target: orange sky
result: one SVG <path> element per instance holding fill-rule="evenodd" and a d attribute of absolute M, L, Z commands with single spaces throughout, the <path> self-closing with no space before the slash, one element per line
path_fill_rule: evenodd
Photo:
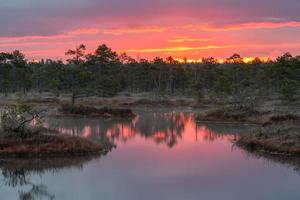
<path fill-rule="evenodd" d="M 296 8 L 300 8 L 299 2 L 294 0 L 288 3 L 277 0 L 261 0 L 270 3 L 269 8 L 265 8 L 263 13 L 258 2 L 249 3 L 242 0 L 219 0 L 209 3 L 203 0 L 196 1 L 190 0 L 177 0 L 162 2 L 155 0 L 151 2 L 132 0 L 119 1 L 115 0 L 108 2 L 102 0 L 98 1 L 82 2 L 75 0 L 63 0 L 61 5 L 58 0 L 47 2 L 42 2 L 35 0 L 27 0 L 27 4 L 15 0 L 4 3 L 0 10 L 0 26 L 7 28 L 0 30 L 0 51 L 11 51 L 18 49 L 24 52 L 29 59 L 39 59 L 44 58 L 65 59 L 64 52 L 82 43 L 87 45 L 88 51 L 92 51 L 103 42 L 119 53 L 126 52 L 134 58 L 144 58 L 151 59 L 157 56 L 163 57 L 172 56 L 176 58 L 200 59 L 204 57 L 213 56 L 219 58 L 226 58 L 234 53 L 238 53 L 245 57 L 267 57 L 274 58 L 286 52 L 290 52 L 295 55 L 300 54 L 300 15 Z M 9 16 L 11 23 L 7 23 Z M 13 11 L 17 15 L 11 15 Z"/>

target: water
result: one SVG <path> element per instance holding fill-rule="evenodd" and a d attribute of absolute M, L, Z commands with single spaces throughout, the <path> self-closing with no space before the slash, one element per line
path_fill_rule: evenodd
<path fill-rule="evenodd" d="M 284 199 L 295 200 L 300 200 L 300 179 L 299 172 L 295 171 L 291 166 L 274 162 L 268 159 L 251 156 L 242 150 L 233 146 L 232 140 L 242 133 L 251 131 L 252 127 L 244 125 L 195 123 L 194 116 L 192 112 L 179 112 L 167 110 L 148 111 L 143 109 L 135 111 L 140 115 L 133 120 L 126 120 L 72 119 L 47 119 L 47 127 L 55 128 L 66 134 L 76 135 L 116 144 L 116 148 L 107 154 L 100 157 L 73 159 L 41 160 L 27 161 L 9 160 L 0 162 L 0 166 L 2 170 L 0 191 L 1 199 L 39 199 L 78 200 L 102 199 L 109 200 L 151 200 L 155 199 L 172 200 L 254 200 L 280 200 Z"/>

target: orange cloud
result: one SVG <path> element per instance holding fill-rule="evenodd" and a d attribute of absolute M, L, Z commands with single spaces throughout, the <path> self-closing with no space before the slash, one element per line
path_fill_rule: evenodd
<path fill-rule="evenodd" d="M 155 32 L 159 33 L 167 31 L 166 30 L 166 28 L 162 27 L 140 27 L 136 28 L 126 28 L 110 29 L 104 30 L 103 33 L 106 34 L 119 35 L 123 34 L 138 33 L 148 33 Z"/>
<path fill-rule="evenodd" d="M 187 25 L 183 27 L 186 29 L 195 30 L 214 31 L 227 31 L 240 30 L 259 29 L 273 29 L 287 27 L 293 28 L 298 27 L 300 27 L 300 22 L 294 21 L 290 21 L 286 22 L 261 22 L 243 23 L 239 24 L 223 25 L 218 26 L 214 25 Z"/>
<path fill-rule="evenodd" d="M 84 29 L 77 29 L 61 34 L 45 36 L 34 35 L 32 36 L 12 37 L 0 37 L 0 46 L 23 46 L 39 44 L 44 44 L 59 43 L 63 40 L 74 37 L 78 36 L 87 35 L 95 35 L 101 32 L 100 31 L 99 29 L 92 28 L 86 29 L 82 28 Z"/>
<path fill-rule="evenodd" d="M 183 51 L 200 50 L 215 49 L 228 48 L 228 46 L 201 46 L 197 47 L 174 47 L 160 48 L 156 48 L 138 49 L 130 49 L 124 50 L 122 51 L 129 52 L 139 52 L 144 53 L 161 52 L 170 52 Z"/>
<path fill-rule="evenodd" d="M 53 35 L 47 36 L 34 36 L 36 35 L 31 36 L 13 37 L 0 37 L 0 45 L 3 44 L 7 44 L 11 45 L 16 43 L 17 44 L 19 45 L 24 43 L 27 44 L 27 43 L 31 44 L 32 41 L 39 41 L 42 43 L 49 40 L 54 41 L 52 40 L 57 41 L 57 40 L 69 38 L 73 36 L 80 35 L 91 34 L 95 34 L 100 31 L 98 31 L 98 29 L 96 33 L 96 29 L 78 29 L 66 33 L 64 34 Z"/>
<path fill-rule="evenodd" d="M 14 37 L 0 37 L 1 41 L 0 39 L 0 44 L 8 43 L 13 42 L 13 43 L 18 42 L 20 42 L 32 40 L 52 40 L 63 39 L 67 37 L 67 35 L 53 35 L 51 36 L 30 36 Z"/>
<path fill-rule="evenodd" d="M 167 42 L 172 43 L 177 43 L 192 42 L 205 42 L 210 40 L 211 39 L 203 38 L 191 38 L 184 36 L 186 37 L 181 37 L 180 39 L 180 37 L 173 39 L 171 39 Z"/>
<path fill-rule="evenodd" d="M 235 49 L 244 49 L 269 48 L 273 48 L 278 47 L 278 44 L 237 44 L 233 45 L 222 45 L 224 46 L 218 45 L 199 46 L 193 47 L 187 47 L 189 46 L 181 47 L 173 47 L 157 48 L 153 48 L 135 49 L 131 49 L 121 50 L 118 52 L 137 53 L 157 53 L 176 52 L 183 52 L 188 51 L 203 50 L 222 49 L 230 49 L 231 53 L 235 51 Z M 282 43 L 281 46 L 282 47 L 288 48 L 293 47 L 300 47 L 300 43 Z M 248 61 L 252 58 L 249 59 L 245 61 Z"/>

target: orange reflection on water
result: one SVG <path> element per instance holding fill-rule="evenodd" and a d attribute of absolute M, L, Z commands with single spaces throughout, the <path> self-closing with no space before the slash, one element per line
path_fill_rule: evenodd
<path fill-rule="evenodd" d="M 138 133 L 134 131 L 133 130 L 130 126 L 125 125 L 121 124 L 118 124 L 113 127 L 107 130 L 106 135 L 107 138 L 118 138 L 122 140 L 122 141 L 126 141 L 138 135 Z"/>
<path fill-rule="evenodd" d="M 87 138 L 91 138 L 103 141 L 109 141 L 115 143 L 120 143 L 125 142 L 137 137 L 152 141 L 158 144 L 164 144 L 171 148 L 181 142 L 179 141 L 192 142 L 198 141 L 203 142 L 209 141 L 210 142 L 220 139 L 232 140 L 235 136 L 233 133 L 227 130 L 223 131 L 214 125 L 202 124 L 196 122 L 194 114 L 181 112 L 170 112 L 164 113 L 155 112 L 151 113 L 142 113 L 132 120 L 124 121 L 107 121 L 99 119 L 98 120 L 92 119 L 81 122 L 71 121 L 63 121 L 59 124 L 56 124 L 59 131 L 66 134 L 79 136 Z M 48 127 L 52 127 L 55 125 L 51 125 L 51 121 L 49 121 Z"/>
<path fill-rule="evenodd" d="M 88 126 L 84 127 L 84 128 L 82 132 L 82 136 L 85 138 L 87 138 L 92 134 L 91 127 Z"/>

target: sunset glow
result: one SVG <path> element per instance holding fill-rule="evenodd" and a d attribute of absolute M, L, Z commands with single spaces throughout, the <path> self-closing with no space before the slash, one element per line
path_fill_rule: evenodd
<path fill-rule="evenodd" d="M 87 45 L 88 51 L 92 52 L 98 45 L 104 43 L 119 53 L 126 52 L 135 59 L 140 58 L 152 59 L 158 56 L 164 58 L 170 56 L 180 59 L 186 58 L 191 61 L 197 61 L 204 57 L 213 56 L 222 60 L 230 56 L 234 53 L 240 53 L 247 61 L 256 56 L 264 58 L 274 58 L 286 52 L 290 52 L 295 55 L 300 54 L 300 40 L 298 36 L 300 32 L 300 17 L 299 13 L 300 5 L 298 1 L 292 1 L 287 4 L 278 0 L 264 0 L 260 3 L 269 6 L 263 6 L 256 2 L 249 2 L 241 4 L 239 0 L 220 0 L 217 4 L 201 0 L 197 1 L 187 0 L 160 1 L 156 0 L 148 2 L 133 0 L 113 1 L 84 1 L 68 0 L 43 2 L 33 0 L 23 1 L 13 0 L 2 3 L 0 10 L 0 26 L 5 28 L 0 29 L 0 51 L 11 51 L 18 49 L 25 53 L 29 59 L 39 59 L 44 58 L 65 59 L 64 51 L 82 43 Z M 14 16 L 10 13 L 19 13 Z M 10 20 L 5 20 L 10 16 Z"/>

